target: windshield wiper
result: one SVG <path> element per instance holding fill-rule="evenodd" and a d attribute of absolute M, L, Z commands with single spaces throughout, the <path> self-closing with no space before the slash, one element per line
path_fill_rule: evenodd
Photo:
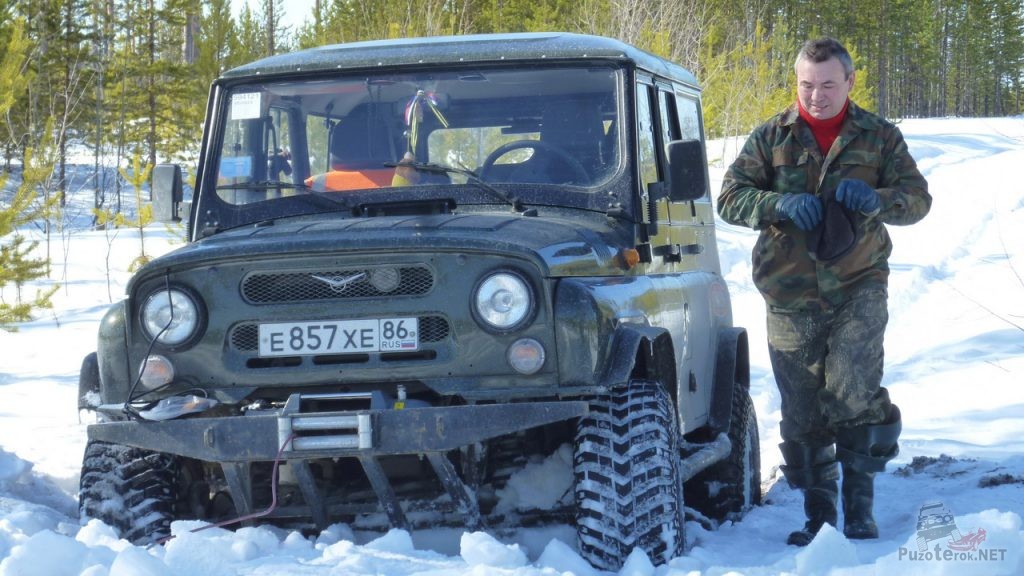
<path fill-rule="evenodd" d="M 339 207 L 348 208 L 349 202 L 324 192 L 315 190 L 305 185 L 279 181 L 256 181 L 247 183 L 240 183 L 217 185 L 216 190 L 237 190 L 241 189 L 258 190 L 283 189 L 294 189 L 303 192 L 289 197 L 303 199 L 310 203 L 329 208 Z"/>
<path fill-rule="evenodd" d="M 310 190 L 309 187 L 303 184 L 295 184 L 290 182 L 274 181 L 265 180 L 267 181 L 256 181 L 244 183 L 240 183 L 224 184 L 216 186 L 216 190 L 227 190 L 250 189 L 262 190 L 280 188 L 293 189 Z"/>
<path fill-rule="evenodd" d="M 467 168 L 455 167 L 436 163 L 414 161 L 416 162 L 385 162 L 384 166 L 395 167 L 401 167 L 408 166 L 420 171 L 437 174 L 458 174 L 466 176 L 467 182 L 509 204 L 514 212 L 525 212 L 518 198 L 514 197 L 482 180 L 475 172 Z"/>

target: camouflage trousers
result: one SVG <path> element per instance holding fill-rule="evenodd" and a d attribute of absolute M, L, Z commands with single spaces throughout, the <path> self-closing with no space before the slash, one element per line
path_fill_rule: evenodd
<path fill-rule="evenodd" d="M 888 318 L 886 288 L 876 286 L 859 290 L 843 305 L 825 310 L 809 310 L 792 311 L 769 306 L 767 328 L 770 358 L 781 397 L 782 420 L 781 433 L 783 440 L 826 447 L 834 442 L 836 429 L 883 422 L 889 413 L 890 405 L 887 391 L 880 386 L 883 372 L 883 337 Z"/>

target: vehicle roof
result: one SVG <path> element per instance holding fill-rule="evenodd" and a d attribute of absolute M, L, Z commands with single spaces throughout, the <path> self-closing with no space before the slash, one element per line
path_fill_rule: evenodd
<path fill-rule="evenodd" d="M 331 45 L 272 56 L 226 71 L 221 78 L 232 79 L 257 75 L 269 75 L 344 69 L 374 68 L 380 66 L 435 64 L 459 62 L 474 63 L 502 62 L 550 59 L 592 59 L 632 61 L 640 68 L 697 88 L 698 84 L 692 73 L 680 66 L 618 40 L 589 34 L 555 33 L 522 33 L 445 36 L 368 41 Z"/>

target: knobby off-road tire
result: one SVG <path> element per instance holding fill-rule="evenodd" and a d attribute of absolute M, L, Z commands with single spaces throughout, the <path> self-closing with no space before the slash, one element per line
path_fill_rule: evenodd
<path fill-rule="evenodd" d="M 80 519 L 84 523 L 90 518 L 96 518 L 115 528 L 122 538 L 139 545 L 150 544 L 170 535 L 170 524 L 175 516 L 175 505 L 178 500 L 177 483 L 178 459 L 173 456 L 110 443 L 91 441 L 87 444 L 83 460 L 79 498 Z"/>
<path fill-rule="evenodd" d="M 734 386 L 731 413 L 731 423 L 728 435 L 732 448 L 728 457 L 699 473 L 685 484 L 685 494 L 687 505 L 705 516 L 718 522 L 737 519 L 752 507 L 761 503 L 761 485 L 758 423 L 749 390 L 737 382 Z"/>
<path fill-rule="evenodd" d="M 577 527 L 580 553 L 593 565 L 601 570 L 617 571 L 636 546 L 643 549 L 655 564 L 661 564 L 682 553 L 684 540 L 683 494 L 680 479 L 679 435 L 675 409 L 669 395 L 658 382 L 634 381 L 627 387 L 592 401 L 589 414 L 579 421 L 575 442 L 574 465 Z"/>

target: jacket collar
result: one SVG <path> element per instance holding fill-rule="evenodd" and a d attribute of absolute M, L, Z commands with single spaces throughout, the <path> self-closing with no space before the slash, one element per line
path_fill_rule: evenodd
<path fill-rule="evenodd" d="M 881 119 L 876 115 L 869 112 L 858 106 L 851 100 L 849 103 L 845 119 L 840 133 L 845 132 L 847 127 L 852 124 L 864 130 L 873 130 L 881 127 Z M 778 121 L 779 125 L 784 126 L 791 126 L 796 123 L 799 118 L 798 104 L 795 102 L 781 114 Z"/>

